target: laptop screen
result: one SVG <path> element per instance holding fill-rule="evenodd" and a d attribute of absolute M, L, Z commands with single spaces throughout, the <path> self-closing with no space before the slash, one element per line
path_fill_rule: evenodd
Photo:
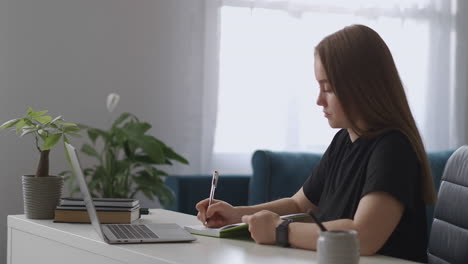
<path fill-rule="evenodd" d="M 78 182 L 90 219 L 93 226 L 102 239 L 104 239 L 103 232 L 101 228 L 99 220 L 97 216 L 95 208 L 83 174 L 77 154 L 76 150 L 71 144 L 65 143 L 67 158 L 70 164 L 73 173 Z"/>

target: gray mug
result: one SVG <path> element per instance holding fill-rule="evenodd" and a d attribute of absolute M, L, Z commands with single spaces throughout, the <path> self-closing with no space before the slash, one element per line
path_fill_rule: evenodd
<path fill-rule="evenodd" d="M 359 244 L 358 236 L 356 231 L 352 230 L 337 230 L 335 231 L 330 231 L 320 232 L 320 235 L 317 241 L 317 254 L 318 264 L 358 264 L 360 255 Z"/>

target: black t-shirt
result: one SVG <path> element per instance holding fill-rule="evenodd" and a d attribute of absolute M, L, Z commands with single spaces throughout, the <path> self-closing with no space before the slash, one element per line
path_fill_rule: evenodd
<path fill-rule="evenodd" d="M 404 205 L 404 212 L 398 225 L 381 249 L 376 253 L 421 262 L 427 262 L 426 250 L 427 246 L 426 219 L 425 205 L 421 197 L 421 175 L 420 164 L 414 151 L 407 137 L 401 132 L 395 130 L 385 132 L 371 138 L 360 137 L 352 143 L 347 130 L 342 129 L 336 135 L 321 160 L 303 186 L 304 195 L 318 207 L 317 217 L 322 221 L 330 221 L 340 219 L 353 219 L 360 201 L 362 197 L 371 192 L 381 191 L 390 194 Z"/>

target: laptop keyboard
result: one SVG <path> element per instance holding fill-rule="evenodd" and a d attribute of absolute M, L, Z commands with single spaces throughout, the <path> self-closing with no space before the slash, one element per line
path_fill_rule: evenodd
<path fill-rule="evenodd" d="M 153 232 L 145 225 L 133 225 L 117 224 L 113 225 L 109 224 L 107 225 L 106 225 L 109 229 L 117 238 L 118 239 L 141 239 L 158 238 L 158 236 Z"/>

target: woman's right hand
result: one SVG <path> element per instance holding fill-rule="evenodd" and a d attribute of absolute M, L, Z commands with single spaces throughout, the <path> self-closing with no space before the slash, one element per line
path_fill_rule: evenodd
<path fill-rule="evenodd" d="M 240 223 L 242 215 L 238 211 L 237 209 L 228 203 L 220 200 L 213 200 L 212 204 L 208 208 L 209 198 L 201 201 L 196 204 L 196 208 L 198 211 L 197 218 L 208 227 L 213 228 L 221 227 L 229 224 Z"/>

